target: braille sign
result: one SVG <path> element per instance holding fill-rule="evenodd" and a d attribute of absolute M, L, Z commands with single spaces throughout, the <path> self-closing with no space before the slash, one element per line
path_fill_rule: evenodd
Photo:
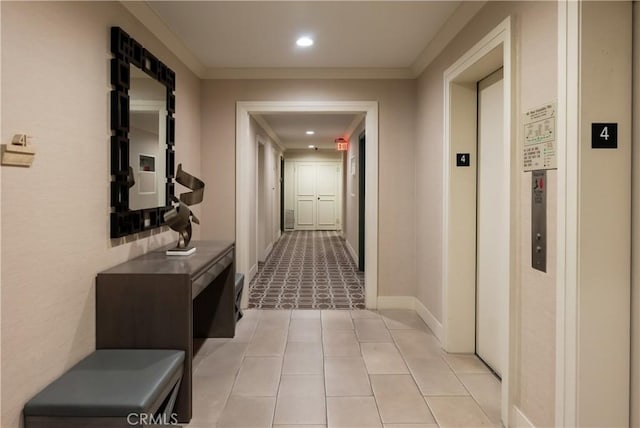
<path fill-rule="evenodd" d="M 617 149 L 617 123 L 592 123 L 592 148 L 599 149 Z"/>

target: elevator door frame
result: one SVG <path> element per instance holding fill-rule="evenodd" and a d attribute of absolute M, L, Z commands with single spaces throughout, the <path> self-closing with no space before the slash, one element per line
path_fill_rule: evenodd
<path fill-rule="evenodd" d="M 516 141 L 514 101 L 512 54 L 512 24 L 509 16 L 444 72 L 444 139 L 443 162 L 443 252 L 442 327 L 439 335 L 445 351 L 456 353 L 475 353 L 476 285 L 476 227 L 477 81 L 503 66 L 504 70 L 504 143 L 505 156 L 503 189 L 509 201 L 519 201 L 516 145 L 511 146 L 510 141 Z M 508 204 L 502 207 L 508 219 L 507 254 L 498 255 L 508 260 L 508 282 L 510 286 L 506 300 L 508 304 L 502 316 L 506 326 L 503 362 L 501 415 L 503 423 L 508 427 L 515 402 L 510 391 L 516 391 L 515 379 L 518 368 L 516 359 L 517 305 L 511 289 L 517 290 L 519 282 L 516 241 L 519 220 L 514 209 Z M 467 167 L 456 167 L 456 154 L 465 153 L 470 154 L 471 164 Z"/>

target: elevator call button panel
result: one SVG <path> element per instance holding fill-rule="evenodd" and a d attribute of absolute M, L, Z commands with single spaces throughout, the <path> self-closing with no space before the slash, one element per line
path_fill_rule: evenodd
<path fill-rule="evenodd" d="M 546 205 L 547 174 L 545 170 L 538 170 L 532 172 L 532 209 L 531 213 L 532 217 L 531 242 L 532 268 L 546 273 L 547 234 Z"/>

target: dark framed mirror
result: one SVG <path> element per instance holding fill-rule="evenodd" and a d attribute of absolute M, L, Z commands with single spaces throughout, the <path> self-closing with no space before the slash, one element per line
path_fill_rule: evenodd
<path fill-rule="evenodd" d="M 111 161 L 110 165 L 111 175 L 111 238 L 117 238 L 162 226 L 164 213 L 171 209 L 171 202 L 174 196 L 175 144 L 175 122 L 173 116 L 175 112 L 175 73 L 119 27 L 111 27 L 111 50 L 114 56 L 111 61 Z"/>

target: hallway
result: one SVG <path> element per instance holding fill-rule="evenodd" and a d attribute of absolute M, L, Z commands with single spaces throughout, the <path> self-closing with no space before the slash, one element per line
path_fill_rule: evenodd
<path fill-rule="evenodd" d="M 239 323 L 236 337 L 232 339 L 206 339 L 194 359 L 195 368 L 193 418 L 189 428 L 264 427 L 378 427 L 413 428 L 459 426 L 500 426 L 500 383 L 475 356 L 447 354 L 441 350 L 439 342 L 414 311 L 402 310 L 361 311 L 305 310 L 249 310 Z"/>
<path fill-rule="evenodd" d="M 276 243 L 271 253 L 251 282 L 249 289 L 249 307 L 267 309 L 364 309 L 364 272 L 359 272 L 342 239 L 335 231 L 291 231 L 284 233 Z"/>

